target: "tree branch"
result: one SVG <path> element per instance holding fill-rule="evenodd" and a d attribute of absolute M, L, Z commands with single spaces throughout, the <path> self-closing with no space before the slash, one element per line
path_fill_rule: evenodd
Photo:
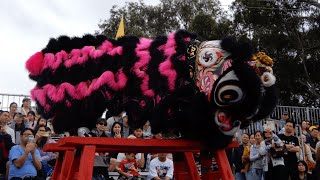
<path fill-rule="evenodd" d="M 312 85 L 308 83 L 307 83 L 304 81 L 300 79 L 299 78 L 298 82 L 303 85 L 306 86 L 313 95 L 320 99 L 320 95 L 316 90 L 316 88 Z"/>

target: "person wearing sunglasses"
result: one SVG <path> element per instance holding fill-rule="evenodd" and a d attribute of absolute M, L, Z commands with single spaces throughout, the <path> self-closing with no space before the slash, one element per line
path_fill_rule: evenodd
<path fill-rule="evenodd" d="M 93 179 L 109 179 L 108 169 L 110 162 L 110 160 L 109 153 L 105 152 L 97 152 L 96 151 L 95 156 L 93 171 Z M 107 122 L 104 118 L 99 118 L 96 123 L 96 128 L 93 129 L 89 134 L 89 136 L 96 137 L 108 137 L 109 131 L 108 133 Z"/>
<path fill-rule="evenodd" d="M 96 123 L 96 128 L 93 129 L 89 134 L 93 137 L 108 137 L 108 132 L 107 121 L 103 118 L 99 118 Z"/>

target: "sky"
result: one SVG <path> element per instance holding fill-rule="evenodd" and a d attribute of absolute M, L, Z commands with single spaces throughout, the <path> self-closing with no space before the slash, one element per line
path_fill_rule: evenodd
<path fill-rule="evenodd" d="M 98 29 L 98 24 L 101 20 L 109 18 L 109 11 L 113 5 L 123 6 L 127 0 L 40 0 L 1 0 L 0 3 L 0 52 L 0 93 L 19 94 L 29 95 L 31 89 L 35 86 L 35 82 L 31 81 L 28 77 L 28 73 L 25 68 L 25 62 L 30 56 L 44 48 L 50 38 L 62 35 L 75 36 L 81 36 L 87 33 L 94 33 Z M 147 4 L 154 5 L 158 4 L 159 0 L 143 0 Z M 229 5 L 233 0 L 222 1 L 222 5 Z M 130 0 L 137 2 L 139 0 Z"/>

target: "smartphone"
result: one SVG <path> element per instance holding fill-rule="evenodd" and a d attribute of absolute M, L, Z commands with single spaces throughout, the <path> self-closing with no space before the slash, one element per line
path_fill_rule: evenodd
<path fill-rule="evenodd" d="M 45 137 L 49 137 L 49 132 L 43 132 L 42 131 L 41 136 Z"/>
<path fill-rule="evenodd" d="M 29 135 L 28 138 L 28 143 L 33 143 L 34 141 L 34 136 L 33 135 Z"/>

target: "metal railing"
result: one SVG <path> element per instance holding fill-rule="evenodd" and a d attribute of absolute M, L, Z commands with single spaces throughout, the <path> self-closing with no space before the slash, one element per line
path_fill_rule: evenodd
<path fill-rule="evenodd" d="M 0 93 L 0 109 L 3 110 L 9 110 L 9 107 L 10 103 L 15 102 L 17 103 L 18 107 L 21 107 L 23 98 L 27 97 L 30 98 L 30 95 L 16 94 L 6 94 Z M 34 106 L 34 102 L 31 102 L 32 106 Z"/>
<path fill-rule="evenodd" d="M 296 122 L 296 124 L 300 124 L 304 120 L 308 120 L 313 124 L 319 121 L 320 119 L 320 108 L 301 107 L 289 106 L 277 106 L 274 111 L 270 117 L 254 123 L 251 123 L 248 128 L 247 128 L 243 131 L 250 134 L 255 132 L 256 131 L 263 131 L 263 125 L 268 121 L 272 121 L 276 124 L 275 128 L 275 132 L 277 133 L 282 129 L 284 125 L 284 121 L 278 121 L 281 119 L 281 115 L 285 112 L 288 112 L 290 118 Z"/>
<path fill-rule="evenodd" d="M 275 119 L 281 119 L 281 114 L 282 116 L 283 112 L 288 112 L 289 116 L 289 118 L 293 119 L 297 124 L 299 124 L 304 120 L 308 120 L 313 124 L 320 119 L 320 108 L 301 107 L 289 106 L 277 106 L 270 118 Z"/>
<path fill-rule="evenodd" d="M 254 123 L 251 124 L 248 128 L 250 132 L 254 130 L 261 130 L 261 129 L 267 120 L 273 120 L 275 121 L 281 119 L 281 115 L 285 112 L 289 112 L 289 117 L 294 120 L 297 124 L 300 124 L 303 120 L 307 120 L 311 121 L 312 124 L 316 122 L 320 119 L 320 108 L 301 107 L 289 106 L 277 106 L 274 111 L 270 117 L 261 121 Z M 0 93 L 0 109 L 3 110 L 9 110 L 9 106 L 11 102 L 16 102 L 18 105 L 18 107 L 21 107 L 23 98 L 28 97 L 30 98 L 30 95 L 18 94 L 6 94 Z M 35 104 L 33 101 L 30 105 L 34 108 Z"/>

